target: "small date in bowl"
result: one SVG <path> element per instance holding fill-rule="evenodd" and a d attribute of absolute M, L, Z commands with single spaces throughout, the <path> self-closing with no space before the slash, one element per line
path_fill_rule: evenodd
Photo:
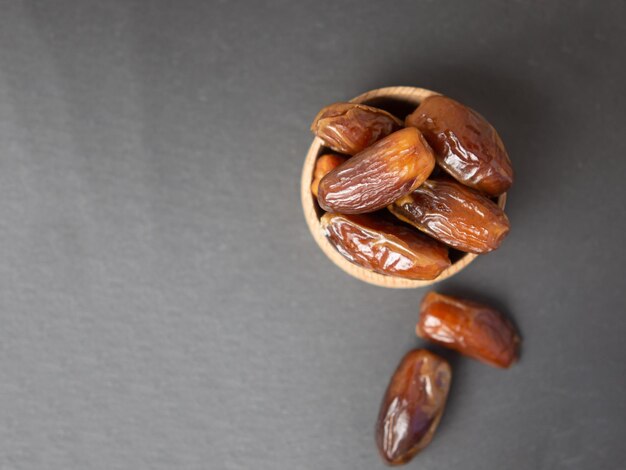
<path fill-rule="evenodd" d="M 311 184 L 317 158 L 329 150 L 319 138 L 315 137 L 309 149 L 304 163 L 301 180 L 301 200 L 306 221 L 315 241 L 329 259 L 342 270 L 356 278 L 368 283 L 389 288 L 416 288 L 426 286 L 448 278 L 462 270 L 476 258 L 476 254 L 456 252 L 451 252 L 451 257 L 452 264 L 436 278 L 431 280 L 415 280 L 394 276 L 380 274 L 356 265 L 345 258 L 335 249 L 324 235 L 320 222 L 320 218 L 324 213 L 311 192 Z M 349 101 L 377 107 L 389 112 L 402 120 L 409 114 L 426 98 L 440 93 L 421 88 L 413 87 L 386 87 L 369 91 L 354 98 Z M 503 210 L 506 202 L 506 192 L 497 197 L 497 203 Z"/>

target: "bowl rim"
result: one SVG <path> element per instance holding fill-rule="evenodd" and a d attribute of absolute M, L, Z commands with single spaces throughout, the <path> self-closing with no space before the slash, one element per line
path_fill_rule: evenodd
<path fill-rule="evenodd" d="M 354 264 L 342 256 L 332 245 L 324 235 L 317 212 L 314 198 L 310 189 L 315 163 L 321 152 L 324 145 L 321 139 L 315 136 L 306 156 L 301 174 L 301 202 L 306 222 L 311 233 L 317 244 L 324 253 L 334 264 L 353 277 L 370 284 L 390 288 L 418 288 L 434 284 L 455 275 L 466 267 L 477 258 L 477 254 L 467 253 L 443 271 L 437 278 L 430 280 L 413 280 L 391 275 L 380 274 Z M 425 98 L 441 94 L 424 88 L 405 86 L 396 86 L 394 87 L 386 87 L 370 90 L 353 98 L 348 102 L 365 104 L 376 98 L 383 98 L 407 101 L 417 107 Z M 507 194 L 503 193 L 498 198 L 497 204 L 504 210 L 506 204 Z"/>

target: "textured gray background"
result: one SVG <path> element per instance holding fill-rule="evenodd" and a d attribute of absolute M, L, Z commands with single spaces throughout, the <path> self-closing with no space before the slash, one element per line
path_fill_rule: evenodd
<path fill-rule="evenodd" d="M 521 363 L 505 373 L 465 359 L 453 359 L 455 378 L 447 410 L 433 444 L 409 466 L 422 469 L 621 469 L 626 456 L 624 237 L 626 192 L 625 3 L 620 1 L 506 2 L 394 2 L 40 1 L 2 0 L 0 20 L 0 469 L 382 469 L 373 440 L 373 426 L 386 382 L 404 352 L 421 343 L 412 335 L 423 290 L 394 291 L 370 286 L 348 277 L 324 258 L 309 235 L 301 213 L 298 190 L 301 165 L 311 137 L 307 128 L 320 106 L 384 85 L 417 85 L 444 92 L 478 109 L 499 129 L 516 167 L 516 180 L 507 209 L 514 229 L 502 248 L 436 288 L 443 292 L 468 295 L 498 304 L 515 319 L 525 339 Z"/>

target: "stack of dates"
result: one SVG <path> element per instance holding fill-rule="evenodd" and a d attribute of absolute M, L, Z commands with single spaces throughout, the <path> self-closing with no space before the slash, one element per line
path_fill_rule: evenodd
<path fill-rule="evenodd" d="M 403 122 L 386 111 L 361 104 L 339 103 L 324 108 L 313 121 L 312 130 L 334 153 L 322 154 L 316 162 L 311 189 L 324 213 L 320 220 L 326 237 L 345 258 L 362 267 L 382 274 L 420 280 L 436 279 L 451 263 L 450 256 L 460 252 L 480 254 L 497 249 L 510 230 L 508 218 L 494 200 L 511 186 L 513 179 L 512 166 L 502 142 L 494 128 L 478 113 L 447 97 L 437 95 L 426 98 Z M 415 349 L 405 355 L 391 379 L 382 401 L 376 425 L 376 443 L 383 460 L 391 466 L 406 463 L 430 443 L 444 410 L 452 375 L 449 362 L 427 349 Z M 431 292 L 423 298 L 416 330 L 417 335 L 493 366 L 507 369 L 517 360 L 520 338 L 512 323 L 498 311 L 484 304 Z"/>
<path fill-rule="evenodd" d="M 510 229 L 508 217 L 493 200 L 512 186 L 513 170 L 507 153 L 497 132 L 481 115 L 448 97 L 437 95 L 426 98 L 403 122 L 384 110 L 360 104 L 336 103 L 321 110 L 312 124 L 312 131 L 334 152 L 321 155 L 316 162 L 311 189 L 321 208 L 326 212 L 320 220 L 327 239 L 349 261 L 377 273 L 417 280 L 434 280 L 451 264 L 450 251 L 480 254 L 489 252 L 499 247 Z"/>

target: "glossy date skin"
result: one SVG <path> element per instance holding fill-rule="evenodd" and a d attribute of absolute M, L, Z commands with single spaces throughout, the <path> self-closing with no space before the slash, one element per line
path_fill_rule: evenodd
<path fill-rule="evenodd" d="M 313 179 L 311 186 L 312 193 L 317 199 L 319 183 L 324 176 L 341 164 L 346 161 L 346 158 L 335 154 L 324 154 L 317 159 L 314 170 Z"/>
<path fill-rule="evenodd" d="M 326 213 L 321 219 L 321 225 L 328 240 L 345 258 L 357 265 L 381 274 L 397 276 L 409 279 L 420 280 L 434 279 L 445 269 L 450 266 L 447 248 L 439 243 L 410 228 L 382 219 L 380 215 L 347 215 Z"/>
<path fill-rule="evenodd" d="M 318 190 L 318 202 L 321 208 L 327 211 L 345 214 L 356 214 L 372 212 L 387 206 L 397 199 L 411 192 L 426 180 L 434 168 L 435 162 L 433 151 L 418 130 L 414 128 L 405 128 L 386 137 L 349 159 L 326 175 L 320 182 Z"/>
<path fill-rule="evenodd" d="M 509 157 L 497 132 L 482 116 L 473 110 L 445 96 L 433 96 L 424 100 L 416 110 L 406 118 L 406 125 L 418 128 L 435 151 L 439 165 L 457 180 L 465 185 L 492 196 L 496 196 L 506 191 L 513 184 L 513 171 Z"/>
<path fill-rule="evenodd" d="M 424 349 L 416 349 L 406 354 L 392 377 L 382 401 L 376 427 L 376 442 L 381 456 L 387 465 L 398 465 L 405 464 L 430 443 L 443 413 L 451 381 L 451 370 L 449 364 L 442 358 Z"/>
<path fill-rule="evenodd" d="M 520 339 L 513 325 L 498 311 L 488 306 L 479 303 L 430 292 L 423 299 L 420 310 L 420 318 L 416 328 L 417 335 L 448 347 L 468 356 L 493 366 L 501 368 L 508 368 L 517 360 Z"/>
<path fill-rule="evenodd" d="M 410 194 L 399 199 L 389 206 L 389 210 L 400 219 L 416 227 L 436 239 L 461 251 L 479 254 L 488 252 L 498 248 L 510 230 L 509 220 L 503 210 L 495 203 L 481 194 L 450 179 L 444 178 L 436 178 L 425 182 Z"/>
<path fill-rule="evenodd" d="M 337 152 L 353 155 L 363 150 L 382 138 L 401 128 L 403 122 L 389 113 L 380 109 L 360 104 L 350 103 L 336 103 L 322 109 L 315 118 L 311 127 L 312 132 L 318 137 L 323 140 L 326 145 Z"/>

